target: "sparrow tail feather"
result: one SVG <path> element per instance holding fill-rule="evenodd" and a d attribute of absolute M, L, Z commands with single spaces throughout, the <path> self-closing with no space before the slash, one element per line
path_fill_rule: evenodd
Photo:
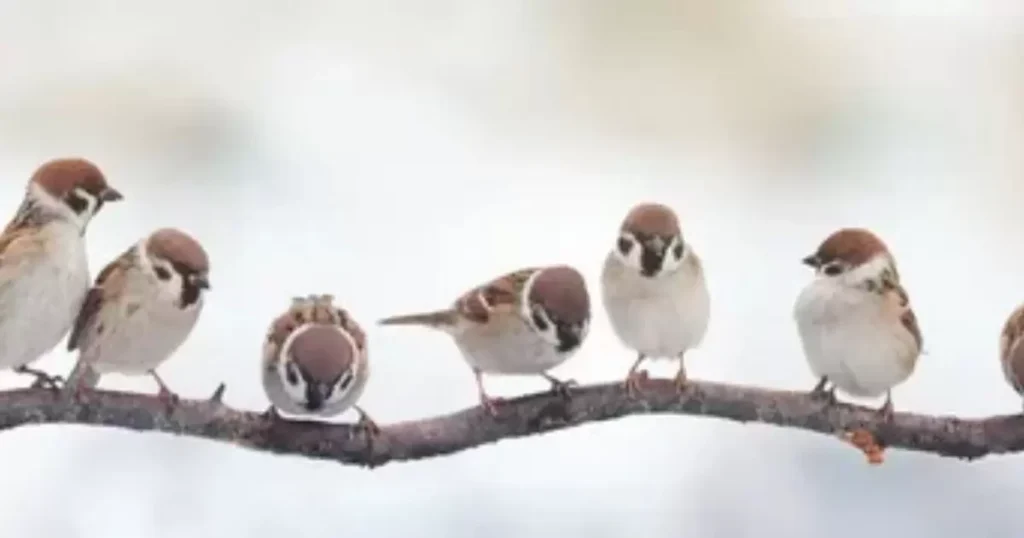
<path fill-rule="evenodd" d="M 396 316 L 385 318 L 378 321 L 378 325 L 422 325 L 432 327 L 441 327 L 454 325 L 456 321 L 456 312 L 450 309 L 437 311 Z"/>

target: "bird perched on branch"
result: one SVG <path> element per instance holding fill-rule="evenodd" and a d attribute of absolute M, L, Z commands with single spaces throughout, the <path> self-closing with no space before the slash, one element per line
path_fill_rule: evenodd
<path fill-rule="evenodd" d="M 159 387 L 159 398 L 172 405 L 177 398 L 156 372 L 156 368 L 170 357 L 191 333 L 203 308 L 205 295 L 210 286 L 209 275 L 210 263 L 206 252 L 199 242 L 182 230 L 165 228 L 153 232 L 136 243 L 111 262 L 99 273 L 82 306 L 68 341 L 68 351 L 79 350 L 79 358 L 68 379 L 65 391 L 78 397 L 82 390 L 95 388 L 101 374 L 151 375 Z"/>
<path fill-rule="evenodd" d="M 35 376 L 35 385 L 56 388 L 59 378 L 27 366 L 59 344 L 71 328 L 90 284 L 84 236 L 88 225 L 106 203 L 121 200 L 123 196 L 107 183 L 105 176 L 94 163 L 79 157 L 50 160 L 39 167 L 29 181 L 21 206 L 0 235 L 0 367 Z"/>
<path fill-rule="evenodd" d="M 674 382 L 680 391 L 685 388 L 687 378 L 683 356 L 702 342 L 708 327 L 710 312 L 710 300 L 702 263 L 692 246 L 684 240 L 677 217 L 672 209 L 662 204 L 644 203 L 632 208 L 621 223 L 616 243 L 605 258 L 601 279 L 603 301 L 613 330 L 623 344 L 638 354 L 626 378 L 626 387 L 630 394 L 635 394 L 643 377 L 637 370 L 645 358 L 677 360 L 680 364 Z"/>
<path fill-rule="evenodd" d="M 815 278 L 799 294 L 793 311 L 805 355 L 812 372 L 820 379 L 812 392 L 815 397 L 826 396 L 833 401 L 836 388 L 856 397 L 876 398 L 885 395 L 886 399 L 880 411 L 889 420 L 893 412 L 891 389 L 906 380 L 914 371 L 922 346 L 922 336 L 907 293 L 901 283 L 894 257 L 885 244 L 868 229 L 844 228 L 829 235 L 812 254 L 801 261 L 815 270 Z"/>
<path fill-rule="evenodd" d="M 370 374 L 366 336 L 361 327 L 346 310 L 335 305 L 330 294 L 294 298 L 289 309 L 274 319 L 270 325 L 263 348 L 262 367 L 262 384 L 272 405 L 267 414 L 277 418 L 277 408 L 289 414 L 325 417 L 335 416 L 353 407 L 360 415 L 358 425 L 373 435 L 379 431 L 379 427 L 357 403 L 363 392 Z"/>
<path fill-rule="evenodd" d="M 567 396 L 573 381 L 560 381 L 546 372 L 563 363 L 579 349 L 587 335 L 591 314 L 589 297 L 583 276 L 574 267 L 562 265 L 519 269 L 468 290 L 456 299 L 450 307 L 442 310 L 390 317 L 379 321 L 380 325 L 421 325 L 442 331 L 450 335 L 474 373 L 480 402 L 492 415 L 497 415 L 496 404 L 502 400 L 487 396 L 482 380 L 483 373 L 500 374 L 541 375 L 551 383 L 553 389 Z"/>

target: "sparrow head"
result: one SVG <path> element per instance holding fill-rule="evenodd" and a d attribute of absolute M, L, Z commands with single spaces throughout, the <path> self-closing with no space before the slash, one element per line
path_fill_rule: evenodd
<path fill-rule="evenodd" d="M 203 291 L 210 289 L 209 272 L 209 261 L 205 250 L 196 240 L 186 233 L 174 228 L 162 228 L 150 234 L 146 240 L 144 249 L 147 256 L 148 265 L 155 276 L 169 295 L 179 300 L 180 307 L 187 308 L 197 303 Z"/>
<path fill-rule="evenodd" d="M 577 350 L 588 333 L 590 317 L 590 300 L 583 276 L 574 268 L 562 264 L 537 270 L 525 283 L 524 288 L 523 314 L 529 325 L 547 341 L 554 345 L 560 353 L 568 353 Z"/>
<path fill-rule="evenodd" d="M 80 158 L 61 158 L 48 161 L 40 166 L 33 175 L 29 183 L 28 196 L 54 212 L 84 225 L 97 214 L 106 202 L 114 202 L 124 199 L 120 192 L 109 186 L 104 175 L 94 163 Z"/>
<path fill-rule="evenodd" d="M 615 250 L 618 257 L 627 265 L 637 270 L 645 277 L 651 278 L 672 272 L 680 266 L 687 249 L 682 237 L 680 226 L 675 212 L 665 205 L 654 203 L 644 203 L 633 207 L 622 221 Z"/>
<path fill-rule="evenodd" d="M 316 412 L 345 397 L 354 385 L 356 370 L 358 366 L 356 345 L 350 335 L 339 326 L 314 323 L 306 323 L 292 332 L 282 345 L 278 368 L 286 393 L 308 411 Z"/>
<path fill-rule="evenodd" d="M 863 277 L 870 277 L 884 270 L 889 269 L 896 272 L 893 257 L 884 242 L 869 230 L 858 228 L 844 228 L 834 232 L 823 241 L 814 253 L 803 258 L 802 263 L 815 269 L 816 274 L 828 278 L 859 280 Z"/>

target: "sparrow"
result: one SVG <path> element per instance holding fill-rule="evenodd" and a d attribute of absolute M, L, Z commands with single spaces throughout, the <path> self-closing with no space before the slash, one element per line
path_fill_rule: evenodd
<path fill-rule="evenodd" d="M 67 350 L 80 352 L 78 358 L 65 386 L 65 393 L 80 397 L 82 390 L 95 388 L 101 374 L 150 375 L 159 386 L 158 397 L 169 405 L 178 400 L 156 372 L 156 368 L 169 358 L 191 333 L 203 308 L 205 294 L 210 288 L 208 255 L 200 243 L 187 233 L 175 228 L 163 228 L 154 231 L 134 244 L 103 268 L 85 297 L 68 339 Z"/>
<path fill-rule="evenodd" d="M 810 394 L 815 397 L 826 396 L 830 402 L 835 401 L 835 388 L 855 397 L 875 398 L 885 395 L 885 401 L 879 411 L 887 421 L 893 415 L 892 388 L 906 380 L 914 370 L 922 347 L 922 336 L 906 290 L 901 284 L 894 257 L 882 240 L 869 230 L 858 228 L 845 228 L 834 232 L 822 241 L 815 252 L 801 261 L 815 270 L 815 278 L 799 293 L 794 309 L 794 315 L 805 356 L 813 373 L 820 380 Z"/>
<path fill-rule="evenodd" d="M 480 404 L 493 416 L 498 415 L 497 405 L 502 399 L 488 397 L 483 385 L 483 374 L 539 375 L 545 378 L 556 392 L 569 397 L 568 388 L 576 383 L 572 380 L 561 381 L 546 372 L 561 364 L 578 351 L 587 335 L 591 317 L 589 296 L 583 276 L 575 268 L 565 265 L 519 268 L 468 290 L 458 297 L 450 307 L 442 310 L 389 317 L 378 321 L 382 325 L 421 325 L 449 334 L 474 373 Z"/>
<path fill-rule="evenodd" d="M 46 386 L 56 389 L 60 378 L 27 366 L 59 345 L 72 326 L 90 285 L 90 278 L 84 237 L 88 225 L 106 203 L 122 200 L 122 194 L 109 185 L 103 173 L 93 162 L 79 158 L 61 158 L 48 161 L 39 166 L 29 180 L 21 205 L 0 234 L 0 368 L 35 376 L 33 387 Z"/>
<path fill-rule="evenodd" d="M 679 393 L 685 389 L 687 378 L 684 361 L 686 352 L 700 345 L 707 330 L 710 312 L 710 299 L 702 263 L 692 245 L 685 243 L 677 216 L 671 208 L 658 203 L 643 203 L 632 207 L 621 223 L 615 245 L 606 255 L 601 276 L 602 299 L 614 332 L 624 346 L 638 353 L 637 357 L 628 372 L 625 383 L 628 394 L 633 395 L 647 374 L 637 370 L 646 358 L 678 360 L 679 366 L 674 382 Z"/>
<path fill-rule="evenodd" d="M 1024 307 L 1024 303 L 1015 309 L 1006 320 L 1001 333 L 1000 344 L 1000 361 L 1005 379 L 1018 394 L 1024 396 L 1024 344 Z"/>
<path fill-rule="evenodd" d="M 290 307 L 271 322 L 266 335 L 262 356 L 262 384 L 271 405 L 266 414 L 278 419 L 277 408 L 289 414 L 323 417 L 335 416 L 353 407 L 359 414 L 358 426 L 372 434 L 379 433 L 379 428 L 364 410 L 356 404 L 363 392 L 370 375 L 366 334 L 346 310 L 335 305 L 333 296 L 328 294 L 294 298 Z"/>

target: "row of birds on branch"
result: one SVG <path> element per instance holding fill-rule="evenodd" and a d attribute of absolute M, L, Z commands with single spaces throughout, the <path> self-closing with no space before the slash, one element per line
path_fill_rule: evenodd
<path fill-rule="evenodd" d="M 111 262 L 90 282 L 84 237 L 88 223 L 105 205 L 123 198 L 94 163 L 77 157 L 46 161 L 33 173 L 18 211 L 0 235 L 0 313 L 0 368 L 36 376 L 33 386 L 50 388 L 74 399 L 95 388 L 101 374 L 151 375 L 159 387 L 158 397 L 171 407 L 178 399 L 155 371 L 175 351 L 194 328 L 210 288 L 210 261 L 200 242 L 181 230 L 166 227 L 148 234 Z M 828 235 L 803 262 L 816 273 L 796 299 L 794 316 L 806 359 L 818 382 L 810 394 L 834 403 L 836 388 L 856 397 L 887 397 L 880 411 L 887 420 L 893 413 L 891 389 L 906 380 L 914 370 L 922 348 L 922 336 L 891 252 L 877 236 L 866 229 L 845 228 Z M 591 301 L 583 274 L 567 264 L 521 268 L 470 289 L 441 310 L 382 318 L 381 325 L 421 325 L 448 333 L 475 376 L 480 405 L 495 415 L 502 401 L 485 393 L 482 374 L 542 375 L 560 395 L 571 397 L 572 380 L 562 381 L 547 373 L 575 354 L 586 340 L 591 320 Z M 638 368 L 646 358 L 678 361 L 675 386 L 682 394 L 688 386 L 684 355 L 701 344 L 709 324 L 710 300 L 701 260 L 683 236 L 675 211 L 662 204 L 646 203 L 633 207 L 623 219 L 600 275 L 601 298 L 614 332 L 624 345 L 638 354 L 624 381 L 629 396 L 643 390 L 649 376 Z M 270 323 L 262 353 L 262 383 L 271 405 L 267 415 L 279 419 L 278 410 L 294 415 L 330 417 L 353 407 L 360 415 L 359 425 L 372 432 L 378 427 L 357 404 L 369 376 L 367 337 L 358 322 L 328 294 L 293 298 L 287 309 Z M 1002 334 L 1001 358 L 1007 380 L 1020 393 L 1024 384 L 1024 310 L 1021 306 L 1008 319 Z M 62 342 L 67 334 L 67 348 L 79 354 L 67 381 L 28 366 Z"/>

